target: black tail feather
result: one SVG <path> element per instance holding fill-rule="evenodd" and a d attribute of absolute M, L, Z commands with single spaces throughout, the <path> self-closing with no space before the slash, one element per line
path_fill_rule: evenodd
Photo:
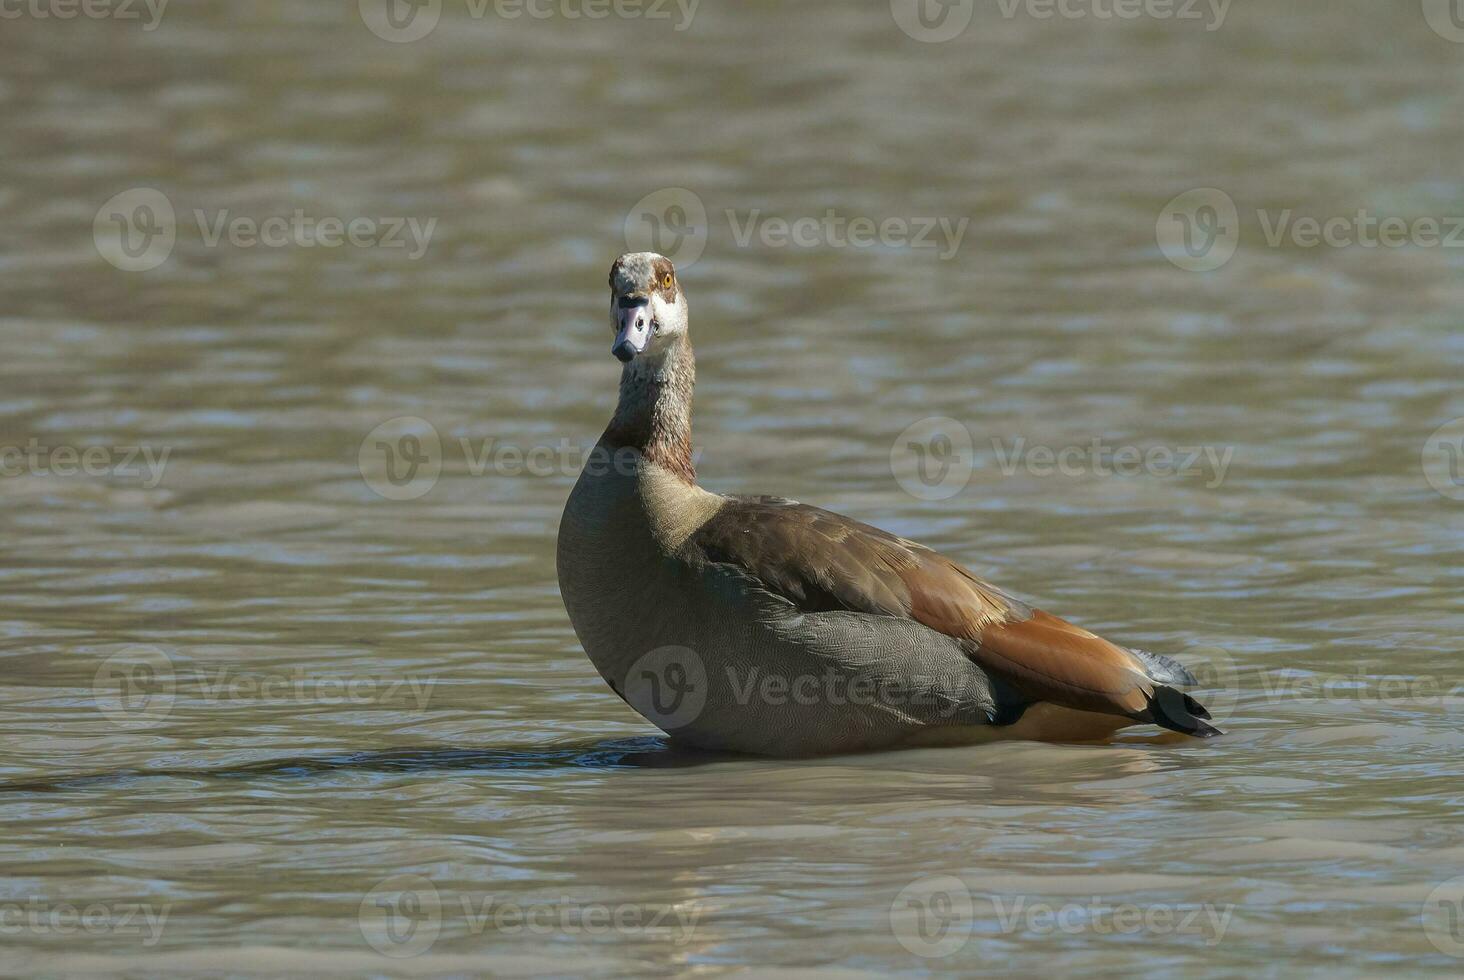
<path fill-rule="evenodd" d="M 1206 720 L 1210 720 L 1212 716 L 1206 708 L 1191 696 L 1187 694 L 1183 694 L 1184 706 L 1190 713 L 1198 718 Z"/>
<path fill-rule="evenodd" d="M 1211 715 L 1200 703 L 1187 694 L 1165 686 L 1156 686 L 1148 704 L 1148 720 L 1161 727 L 1198 738 L 1208 738 L 1223 734 L 1219 729 L 1207 723 Z"/>

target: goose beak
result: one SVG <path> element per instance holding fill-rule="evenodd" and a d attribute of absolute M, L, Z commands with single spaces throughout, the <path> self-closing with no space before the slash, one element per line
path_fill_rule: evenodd
<path fill-rule="evenodd" d="M 615 314 L 618 331 L 611 353 L 624 364 L 646 349 L 652 330 L 652 320 L 647 296 L 622 296 L 619 301 Z"/>

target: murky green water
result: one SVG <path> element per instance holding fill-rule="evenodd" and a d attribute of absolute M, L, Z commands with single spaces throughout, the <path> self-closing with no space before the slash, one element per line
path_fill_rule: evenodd
<path fill-rule="evenodd" d="M 1214 31 L 1194 19 L 1041 18 L 986 5 L 955 41 L 927 44 L 902 33 L 886 3 L 702 4 L 692 18 L 575 18 L 567 1 L 514 20 L 448 0 L 435 31 L 410 44 L 382 41 L 347 4 L 221 1 L 171 5 L 159 21 L 21 16 L 0 21 L 1 446 L 0 679 L 0 964 L 7 974 L 665 974 L 744 967 L 983 973 L 1457 974 L 1464 966 L 1461 626 L 1464 478 L 1448 467 L 1464 411 L 1461 249 L 1361 245 L 1366 220 L 1464 216 L 1464 48 L 1433 31 L 1417 3 L 1235 3 Z M 793 762 L 681 758 L 608 691 L 580 652 L 559 602 L 551 554 L 561 505 L 615 398 L 603 281 L 643 198 L 669 187 L 692 192 L 654 199 L 668 234 L 708 212 L 700 261 L 682 264 L 700 360 L 696 432 L 706 486 L 794 495 L 921 539 L 1086 626 L 1200 666 L 1229 737 L 1201 744 L 1133 733 L 1108 746 L 1003 745 Z M 892 474 L 891 451 L 908 426 L 943 415 L 970 432 L 976 463 L 948 499 Z M 1165 259 L 1155 227 L 1227 228 L 1224 200 L 1237 207 L 1239 246 L 1222 268 L 1193 273 Z M 925 217 L 965 225 L 955 249 L 894 240 Z M 889 225 L 873 245 L 842 244 L 827 214 Z M 356 244 L 310 248 L 328 220 L 355 221 Z M 390 482 L 378 443 L 426 454 Z M 1313 248 L 1297 218 L 1353 218 Z M 1166 203 L 1197 187 L 1224 191 L 1176 218 Z M 439 447 L 401 438 L 401 416 L 428 421 Z M 1106 472 L 1127 446 L 1150 464 L 1129 476 Z M 125 252 L 115 214 L 136 218 Z"/>

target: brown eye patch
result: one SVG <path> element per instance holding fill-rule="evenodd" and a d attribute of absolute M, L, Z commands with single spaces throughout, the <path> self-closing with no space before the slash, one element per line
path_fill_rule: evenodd
<path fill-rule="evenodd" d="M 652 272 L 653 277 L 652 288 L 656 290 L 669 302 L 675 302 L 676 286 L 674 270 L 669 261 L 661 260 L 654 264 Z"/>

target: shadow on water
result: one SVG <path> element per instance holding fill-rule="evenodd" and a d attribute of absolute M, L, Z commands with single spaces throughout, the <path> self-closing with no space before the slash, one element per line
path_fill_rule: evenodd
<path fill-rule="evenodd" d="M 0 792 L 45 792 L 113 786 L 133 780 L 160 778 L 249 779 L 264 777 L 305 778 L 344 772 L 403 774 L 422 772 L 485 772 L 570 769 L 635 769 L 691 767 L 740 757 L 694 750 L 660 737 L 640 737 L 561 747 L 460 749 L 433 747 L 321 756 L 288 757 L 228 767 L 170 768 L 119 770 L 71 775 L 55 779 L 0 783 Z"/>

